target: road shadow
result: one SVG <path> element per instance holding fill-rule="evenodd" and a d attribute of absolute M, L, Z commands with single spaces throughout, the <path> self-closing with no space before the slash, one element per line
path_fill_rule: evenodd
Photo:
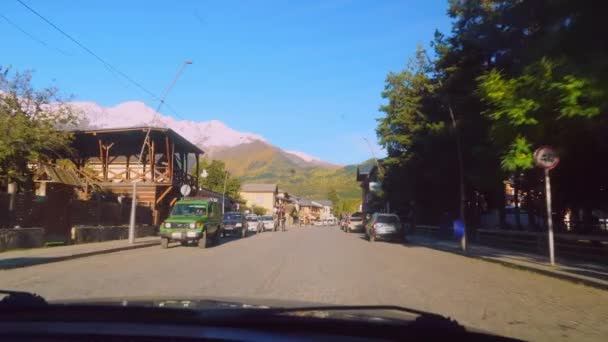
<path fill-rule="evenodd" d="M 155 241 L 151 242 L 136 242 L 135 244 L 113 248 L 96 250 L 91 251 L 59 256 L 39 257 L 34 256 L 30 257 L 17 257 L 0 259 L 0 270 L 19 268 L 32 266 L 69 260 L 98 255 L 124 251 L 135 249 L 155 246 L 160 244 L 160 241 Z M 58 249 L 62 247 L 54 247 Z"/>
<path fill-rule="evenodd" d="M 381 240 L 377 240 L 373 243 L 386 243 L 398 245 L 409 248 L 414 248 L 419 247 L 421 246 L 412 243 L 408 240 L 407 239 L 403 240 L 393 239 L 388 240 L 390 239 L 383 240 L 385 239 L 379 239 Z M 364 234 L 359 234 L 358 238 L 367 242 L 370 242 L 366 235 Z"/>
<path fill-rule="evenodd" d="M 52 257 L 19 257 L 15 258 L 4 259 L 0 260 L 0 270 L 12 269 L 16 268 L 25 267 L 43 264 L 53 262 L 60 261 L 62 258 Z"/>
<path fill-rule="evenodd" d="M 475 258 L 504 265 L 513 268 L 531 271 L 553 277 L 585 284 L 594 287 L 606 290 L 608 286 L 600 281 L 608 281 L 608 265 L 603 265 L 584 263 L 573 260 L 558 260 L 558 264 L 551 268 L 548 263 L 549 261 L 547 256 L 514 250 L 511 251 L 489 246 L 471 243 L 466 253 L 462 252 L 459 245 L 456 241 L 451 240 L 415 237 L 413 243 L 421 247 L 442 251 L 470 258 Z M 581 278 L 577 276 L 582 276 L 590 278 L 591 280 Z"/>
<path fill-rule="evenodd" d="M 245 237 L 241 237 L 237 234 L 227 234 L 223 237 L 220 236 L 216 241 L 208 241 L 208 244 L 206 248 L 212 248 L 222 246 L 230 243 L 249 238 L 255 235 L 251 233 Z M 191 241 L 184 245 L 181 244 L 181 242 L 173 241 L 169 243 L 168 248 L 169 249 L 180 247 L 189 248 L 199 248 L 197 242 Z"/>

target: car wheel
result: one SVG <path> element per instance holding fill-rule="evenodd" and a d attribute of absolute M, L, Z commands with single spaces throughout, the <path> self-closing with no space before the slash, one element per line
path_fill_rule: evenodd
<path fill-rule="evenodd" d="M 161 238 L 161 248 L 163 249 L 167 249 L 168 247 L 169 239 L 167 238 Z"/>
<path fill-rule="evenodd" d="M 214 234 L 213 243 L 215 245 L 219 245 L 220 241 L 221 230 L 218 226 L 216 233 Z"/>
<path fill-rule="evenodd" d="M 207 248 L 207 233 L 206 231 L 202 233 L 202 237 L 198 240 L 198 247 L 203 249 Z"/>

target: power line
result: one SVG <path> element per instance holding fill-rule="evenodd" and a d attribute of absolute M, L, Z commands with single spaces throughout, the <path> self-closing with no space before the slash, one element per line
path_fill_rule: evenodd
<path fill-rule="evenodd" d="M 67 53 L 67 52 L 55 47 L 53 47 L 48 44 L 43 40 L 31 34 L 14 22 L 2 14 L 0 14 L 0 17 L 6 21 L 6 22 L 25 35 L 31 39 L 44 46 L 50 49 L 53 49 L 67 56 L 71 56 L 74 54 Z"/>
<path fill-rule="evenodd" d="M 60 28 L 48 19 L 38 12 L 29 6 L 21 0 L 16 0 L 24 7 L 37 16 L 56 30 L 81 48 L 100 62 L 109 70 L 119 75 L 138 88 L 143 91 L 156 100 L 163 102 L 162 99 L 129 76 L 115 67 L 76 39 Z M 169 108 L 172 108 L 165 102 L 164 104 Z"/>

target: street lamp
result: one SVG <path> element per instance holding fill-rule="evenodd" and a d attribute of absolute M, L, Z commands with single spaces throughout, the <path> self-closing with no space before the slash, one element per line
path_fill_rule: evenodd
<path fill-rule="evenodd" d="M 378 160 L 376 157 L 371 144 L 369 140 L 365 137 L 362 137 L 365 142 L 366 140 L 366 142 L 371 153 L 374 159 L 378 172 L 382 171 Z M 388 200 L 387 200 L 385 208 L 385 211 L 388 213 L 390 210 L 390 204 Z M 376 190 L 372 190 L 372 187 L 370 182 L 370 191 L 374 191 L 375 192 L 380 191 L 377 189 L 379 185 L 379 183 L 375 184 Z"/>

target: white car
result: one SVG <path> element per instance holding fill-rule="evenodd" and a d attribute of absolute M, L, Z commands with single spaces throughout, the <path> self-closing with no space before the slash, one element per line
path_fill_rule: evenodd
<path fill-rule="evenodd" d="M 258 216 L 256 215 L 247 215 L 246 218 L 247 230 L 250 231 L 257 232 L 261 230 L 262 224 Z"/>
<path fill-rule="evenodd" d="M 263 230 L 273 230 L 275 224 L 273 216 L 269 215 L 265 215 L 261 217 L 261 221 L 263 226 Z"/>

